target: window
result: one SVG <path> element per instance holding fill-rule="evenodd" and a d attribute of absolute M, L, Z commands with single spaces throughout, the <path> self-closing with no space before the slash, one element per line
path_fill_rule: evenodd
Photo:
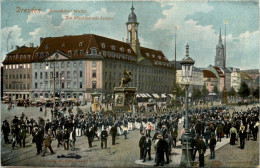
<path fill-rule="evenodd" d="M 75 62 L 73 62 L 73 66 L 76 68 L 77 67 L 77 63 Z"/>
<path fill-rule="evenodd" d="M 70 78 L 70 71 L 67 71 L 67 78 Z"/>
<path fill-rule="evenodd" d="M 62 43 L 62 48 L 65 48 L 65 43 Z"/>
<path fill-rule="evenodd" d="M 43 83 L 41 81 L 40 85 L 40 89 L 44 88 L 43 87 Z"/>
<path fill-rule="evenodd" d="M 6 79 L 8 79 L 8 75 L 6 75 Z"/>
<path fill-rule="evenodd" d="M 75 50 L 74 55 L 77 56 L 78 56 L 78 52 L 79 51 Z"/>
<path fill-rule="evenodd" d="M 82 88 L 82 82 L 80 82 L 80 88 Z"/>
<path fill-rule="evenodd" d="M 48 82 L 45 82 L 44 85 L 44 89 L 47 89 L 48 87 Z"/>
<path fill-rule="evenodd" d="M 96 78 L 96 70 L 92 70 L 92 77 L 95 78 Z"/>
<path fill-rule="evenodd" d="M 97 50 L 95 49 L 91 49 L 91 53 L 94 55 L 97 55 Z"/>
<path fill-rule="evenodd" d="M 67 62 L 67 67 L 70 67 L 70 62 Z"/>
<path fill-rule="evenodd" d="M 96 61 L 93 61 L 92 63 L 92 67 L 96 67 Z"/>
<path fill-rule="evenodd" d="M 59 78 L 59 72 L 56 72 L 56 78 Z"/>
<path fill-rule="evenodd" d="M 24 79 L 26 79 L 26 74 L 24 74 Z"/>
<path fill-rule="evenodd" d="M 16 66 L 16 69 L 18 69 L 18 63 Z"/>
<path fill-rule="evenodd" d="M 105 43 L 102 43 L 102 47 L 104 50 L 105 46 Z"/>
<path fill-rule="evenodd" d="M 62 88 L 64 88 L 64 82 L 62 82 Z"/>
<path fill-rule="evenodd" d="M 59 69 L 59 63 L 57 62 L 55 64 L 57 69 L 58 67 Z"/>
<path fill-rule="evenodd" d="M 71 56 L 72 55 L 72 51 L 70 51 L 72 50 L 68 51 L 68 55 Z"/>
<path fill-rule="evenodd" d="M 162 56 L 158 55 L 158 59 L 161 59 L 161 57 Z"/>
<path fill-rule="evenodd" d="M 112 45 L 111 48 L 114 52 L 115 50 L 115 45 Z"/>
<path fill-rule="evenodd" d="M 63 77 L 64 77 L 64 71 L 61 71 L 60 76 Z"/>
<path fill-rule="evenodd" d="M 79 47 L 82 47 L 83 43 L 83 41 L 79 43 Z"/>
<path fill-rule="evenodd" d="M 73 84 L 73 88 L 77 88 L 77 83 L 75 81 Z"/>
<path fill-rule="evenodd" d="M 40 73 L 40 79 L 44 78 L 43 77 L 43 75 L 41 71 Z"/>
<path fill-rule="evenodd" d="M 9 79 L 11 79 L 11 74 L 9 74 Z"/>
<path fill-rule="evenodd" d="M 53 78 L 53 72 L 50 72 L 50 78 Z"/>
<path fill-rule="evenodd" d="M 64 62 L 61 62 L 61 68 L 64 68 Z"/>
<path fill-rule="evenodd" d="M 9 69 L 12 69 L 12 67 L 13 66 L 9 65 Z"/>
<path fill-rule="evenodd" d="M 45 72 L 45 79 L 48 79 L 48 72 Z"/>
<path fill-rule="evenodd" d="M 30 89 L 30 84 L 27 84 L 27 89 Z"/>
<path fill-rule="evenodd" d="M 93 81 L 92 84 L 92 88 L 95 89 L 96 89 L 96 81 Z"/>
<path fill-rule="evenodd" d="M 25 69 L 26 68 L 26 64 L 23 64 L 23 68 Z"/>
<path fill-rule="evenodd" d="M 44 57 L 44 53 L 42 51 L 40 54 L 41 57 Z"/>
<path fill-rule="evenodd" d="M 8 69 L 8 65 L 5 65 L 5 69 Z"/>
<path fill-rule="evenodd" d="M 146 53 L 146 56 L 149 57 L 149 53 Z"/>
<path fill-rule="evenodd" d="M 53 68 L 53 63 L 50 63 L 50 68 Z"/>
<path fill-rule="evenodd" d="M 26 85 L 24 83 L 23 85 L 23 89 L 26 89 Z"/>
<path fill-rule="evenodd" d="M 124 48 L 122 46 L 120 49 L 121 52 L 124 52 Z"/>
<path fill-rule="evenodd" d="M 79 62 L 79 67 L 83 66 L 82 65 L 82 62 Z"/>
<path fill-rule="evenodd" d="M 76 78 L 77 76 L 77 72 L 75 70 L 73 73 L 73 77 Z"/>
<path fill-rule="evenodd" d="M 40 63 L 40 69 L 44 68 L 43 67 L 43 63 Z"/>
<path fill-rule="evenodd" d="M 29 69 L 30 68 L 30 64 L 27 64 L 27 68 Z"/>
<path fill-rule="evenodd" d="M 49 48 L 48 43 L 45 47 L 46 50 Z"/>
<path fill-rule="evenodd" d="M 80 52 L 80 55 L 84 55 L 84 51 L 82 49 Z"/>
<path fill-rule="evenodd" d="M 84 76 L 83 75 L 83 72 L 81 70 L 80 72 L 80 77 Z"/>
<path fill-rule="evenodd" d="M 70 88 L 70 82 L 67 82 L 67 88 Z"/>

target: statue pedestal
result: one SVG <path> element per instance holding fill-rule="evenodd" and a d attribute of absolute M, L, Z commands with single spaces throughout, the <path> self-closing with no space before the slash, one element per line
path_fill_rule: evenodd
<path fill-rule="evenodd" d="M 124 112 L 122 111 L 132 112 L 133 110 L 132 108 L 134 104 L 136 98 L 136 94 L 137 90 L 135 87 L 115 87 L 114 90 L 115 97 L 114 102 L 115 100 L 113 110 L 115 111 Z"/>

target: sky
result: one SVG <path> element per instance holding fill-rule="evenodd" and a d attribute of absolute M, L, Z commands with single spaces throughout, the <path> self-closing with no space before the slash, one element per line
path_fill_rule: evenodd
<path fill-rule="evenodd" d="M 216 46 L 218 42 L 220 28 L 221 28 L 223 41 L 225 37 L 225 27 L 224 20 L 227 20 L 226 29 L 226 48 L 227 66 L 243 69 L 259 69 L 259 6 L 258 1 L 240 1 L 232 2 L 222 1 L 208 2 L 204 1 L 198 2 L 164 1 L 134 1 L 135 12 L 139 24 L 138 33 L 141 46 L 150 48 L 162 51 L 169 60 L 174 60 L 174 44 L 175 32 L 177 39 L 177 60 L 181 60 L 185 55 L 185 46 L 189 43 L 190 51 L 190 55 L 195 61 L 195 67 L 206 67 L 210 65 L 214 65 L 214 61 L 216 53 Z M 7 53 L 15 49 L 16 45 L 20 46 L 24 45 L 28 46 L 32 42 L 35 46 L 39 45 L 40 37 L 51 37 L 68 35 L 95 34 L 111 38 L 122 41 L 126 39 L 126 22 L 131 11 L 132 1 L 28 1 L 11 1 L 3 0 L 1 3 L 1 62 L 3 61 Z M 84 17 L 100 18 L 97 20 L 78 20 L 73 18 L 76 16 Z M 39 13 L 34 12 L 30 13 L 27 9 L 38 9 Z M 81 10 L 83 13 L 76 13 L 76 10 Z M 100 20 L 105 17 L 110 18 L 107 20 Z M 68 10 L 61 12 L 54 12 L 60 10 Z M 179 27 L 175 31 L 175 26 Z"/>

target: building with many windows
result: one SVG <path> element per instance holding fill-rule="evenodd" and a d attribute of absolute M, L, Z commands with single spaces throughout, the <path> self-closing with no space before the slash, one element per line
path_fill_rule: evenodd
<path fill-rule="evenodd" d="M 7 54 L 6 58 L 3 62 L 4 68 L 3 79 L 3 83 L 4 95 L 8 95 L 13 100 L 15 100 L 19 98 L 23 98 L 24 99 L 29 98 L 32 92 L 32 87 L 31 89 L 32 83 L 32 62 L 33 52 L 36 48 L 32 47 L 28 47 L 24 46 L 20 47 L 17 46 L 15 50 Z"/>
<path fill-rule="evenodd" d="M 129 85 L 138 89 L 138 93 L 145 93 L 150 96 L 155 93 L 161 94 L 164 93 L 171 93 L 173 88 L 174 71 L 168 60 L 160 50 L 156 50 L 140 46 L 138 35 L 138 24 L 133 5 L 126 24 L 127 32 L 126 42 L 113 39 L 93 34 L 87 34 L 70 36 L 52 37 L 40 38 L 40 47 L 30 50 L 29 70 L 28 72 L 31 76 L 28 88 L 30 88 L 31 97 L 39 98 L 41 97 L 48 98 L 53 96 L 54 86 L 54 75 L 55 77 L 55 95 L 65 99 L 73 97 L 83 101 L 90 100 L 90 94 L 96 90 L 102 93 L 103 97 L 112 97 L 114 87 L 120 86 L 120 81 L 126 68 L 132 72 L 133 81 Z M 8 53 L 6 59 L 8 60 L 11 53 Z M 48 69 L 46 69 L 46 62 L 48 65 Z M 15 61 L 21 63 L 18 59 Z M 10 70 L 10 74 L 14 73 Z"/>

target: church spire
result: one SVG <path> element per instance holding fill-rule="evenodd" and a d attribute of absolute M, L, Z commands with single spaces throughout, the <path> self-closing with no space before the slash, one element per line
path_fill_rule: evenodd
<path fill-rule="evenodd" d="M 219 41 L 219 43 L 223 43 L 222 42 L 221 29 L 220 27 Z"/>
<path fill-rule="evenodd" d="M 132 1 L 132 5 L 131 9 L 132 13 L 134 13 L 134 9 L 135 9 L 133 5 L 133 0 Z"/>

